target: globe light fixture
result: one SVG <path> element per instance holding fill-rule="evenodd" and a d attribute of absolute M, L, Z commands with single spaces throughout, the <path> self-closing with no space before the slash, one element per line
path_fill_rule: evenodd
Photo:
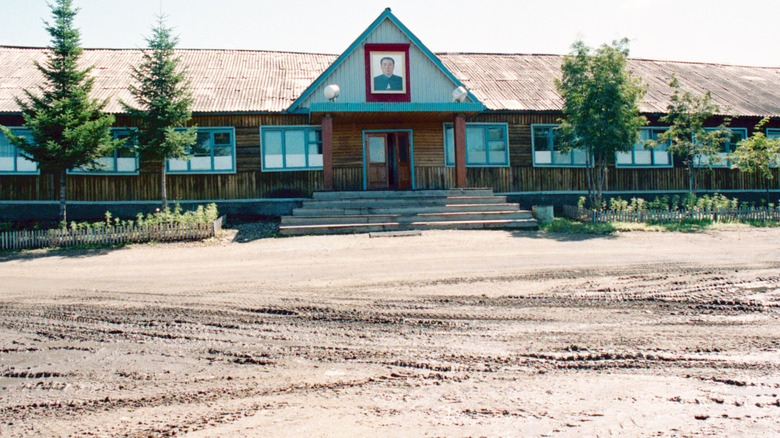
<path fill-rule="evenodd" d="M 326 86 L 324 90 L 324 94 L 327 99 L 332 102 L 336 100 L 339 96 L 340 94 L 340 90 L 339 86 L 335 84 L 331 84 L 331 85 Z"/>
<path fill-rule="evenodd" d="M 453 101 L 458 103 L 462 103 L 468 97 L 468 93 L 467 89 L 463 86 L 459 86 L 459 87 L 455 89 L 452 93 Z"/>

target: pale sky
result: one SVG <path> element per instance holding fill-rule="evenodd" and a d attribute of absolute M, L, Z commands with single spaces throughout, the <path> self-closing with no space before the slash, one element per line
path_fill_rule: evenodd
<path fill-rule="evenodd" d="M 161 11 L 179 36 L 181 48 L 251 49 L 340 54 L 388 7 L 432 52 L 522 53 L 527 54 L 565 54 L 576 39 L 581 38 L 589 45 L 595 46 L 625 37 L 630 39 L 631 57 L 639 58 L 767 66 L 780 66 L 780 0 L 482 0 L 326 0 L 73 0 L 81 10 L 75 19 L 82 36 L 82 46 L 90 48 L 142 48 L 157 14 Z M 51 16 L 46 0 L 0 0 L 0 45 L 43 47 L 49 43 L 49 36 L 42 26 Z"/>

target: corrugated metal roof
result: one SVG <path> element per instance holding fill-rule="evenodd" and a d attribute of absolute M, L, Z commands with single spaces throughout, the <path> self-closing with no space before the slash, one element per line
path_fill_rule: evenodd
<path fill-rule="evenodd" d="M 188 69 L 195 101 L 192 110 L 197 113 L 262 112 L 284 112 L 303 92 L 338 57 L 334 55 L 280 52 L 237 50 L 180 49 L 176 51 Z M 683 88 L 700 93 L 709 90 L 717 104 L 735 115 L 762 116 L 766 115 L 780 117 L 780 68 L 733 66 L 729 65 L 629 59 L 629 67 L 649 85 L 640 110 L 649 113 L 665 112 L 672 91 L 668 85 L 670 75 L 675 72 Z M 437 55 L 442 62 L 489 110 L 528 111 L 559 111 L 563 103 L 555 90 L 553 78 L 560 77 L 561 55 L 547 55 L 448 53 Z M 131 82 L 130 65 L 140 65 L 141 52 L 134 49 L 85 49 L 81 65 L 95 65 L 92 74 L 95 78 L 93 97 L 110 100 L 106 110 L 110 112 L 122 112 L 117 99 L 133 102 L 126 86 Z M 32 61 L 43 63 L 46 59 L 45 48 L 0 47 L 0 112 L 19 112 L 13 97 L 21 97 L 23 89 L 34 89 L 42 80 Z"/>
<path fill-rule="evenodd" d="M 665 113 L 673 90 L 668 85 L 672 72 L 677 76 L 682 88 L 700 94 L 710 90 L 714 100 L 727 114 L 749 116 L 780 116 L 780 68 L 739 66 L 715 64 L 629 59 L 629 67 L 632 72 L 643 79 L 649 88 L 640 105 L 640 111 L 647 113 Z M 555 90 L 554 78 L 561 78 L 560 69 L 563 57 L 557 55 L 467 54 L 437 54 L 444 64 L 488 109 L 497 110 L 560 111 L 563 102 Z"/>
<path fill-rule="evenodd" d="M 235 50 L 180 49 L 175 52 L 182 58 L 182 64 L 188 66 L 188 73 L 194 98 L 192 111 L 198 113 L 248 112 L 282 112 L 337 58 L 333 55 Z M 93 65 L 92 75 L 95 79 L 92 96 L 99 99 L 110 99 L 105 111 L 113 113 L 123 112 L 118 99 L 129 103 L 134 102 L 127 88 L 132 81 L 130 66 L 141 64 L 141 51 L 133 49 L 86 49 L 80 61 L 83 66 Z M 22 89 L 34 90 L 41 81 L 41 76 L 32 62 L 44 63 L 46 59 L 45 49 L 0 47 L 0 112 L 19 112 L 13 97 L 23 97 Z"/>

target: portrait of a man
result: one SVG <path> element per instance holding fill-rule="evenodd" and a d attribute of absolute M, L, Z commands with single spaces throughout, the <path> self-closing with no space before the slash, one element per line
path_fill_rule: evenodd
<path fill-rule="evenodd" d="M 374 77 L 374 90 L 402 90 L 402 78 L 399 76 L 394 74 L 395 62 L 392 57 L 387 56 L 380 59 L 380 63 L 382 74 Z"/>
<path fill-rule="evenodd" d="M 393 94 L 400 94 L 405 93 L 406 87 L 404 75 L 406 70 L 404 65 L 405 59 L 404 53 L 388 52 L 373 52 L 371 55 L 372 60 L 371 67 L 373 79 L 372 88 L 372 93 Z"/>

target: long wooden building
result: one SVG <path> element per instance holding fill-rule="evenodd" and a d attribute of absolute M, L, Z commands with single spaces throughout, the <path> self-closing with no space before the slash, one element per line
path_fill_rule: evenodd
<path fill-rule="evenodd" d="M 561 153 L 554 130 L 562 115 L 562 100 L 555 90 L 554 78 L 560 77 L 561 55 L 433 53 L 387 9 L 341 55 L 237 50 L 176 50 L 187 67 L 194 98 L 192 125 L 198 125 L 198 138 L 190 160 L 167 161 L 169 199 L 182 201 L 269 202 L 275 199 L 306 197 L 319 190 L 404 190 L 486 186 L 520 201 L 540 196 L 578 195 L 586 191 L 584 152 Z M 750 134 L 761 117 L 770 116 L 766 135 L 780 137 L 780 68 L 629 59 L 629 68 L 647 84 L 648 90 L 640 105 L 650 124 L 641 131 L 642 139 L 654 138 L 665 128 L 657 121 L 666 110 L 672 90 L 667 84 L 674 73 L 684 89 L 703 94 L 708 89 L 716 102 L 732 120 L 733 145 Z M 86 203 L 152 202 L 160 199 L 159 163 L 140 162 L 132 151 L 119 150 L 104 159 L 100 170 L 73 169 L 68 176 L 68 200 Z M 643 194 L 683 192 L 686 188 L 685 168 L 663 148 L 647 150 L 639 142 L 631 152 L 619 154 L 609 173 L 607 192 Z M 130 102 L 131 65 L 140 65 L 141 50 L 85 49 L 81 63 L 94 66 L 94 98 L 110 100 L 106 110 L 116 115 L 115 136 L 125 136 L 134 125 L 122 112 L 119 99 Z M 42 173 L 0 134 L 0 216 L 3 204 L 52 203 L 58 198 L 56 177 Z M 34 63 L 46 60 L 46 48 L 0 47 L 0 123 L 24 134 L 20 110 L 13 99 L 42 82 Z M 729 168 L 725 159 L 703 175 L 698 188 L 706 191 L 735 192 L 763 191 L 762 181 Z M 775 177 L 773 191 L 780 189 L 780 179 Z M 722 116 L 711 121 L 713 127 L 721 123 Z"/>

